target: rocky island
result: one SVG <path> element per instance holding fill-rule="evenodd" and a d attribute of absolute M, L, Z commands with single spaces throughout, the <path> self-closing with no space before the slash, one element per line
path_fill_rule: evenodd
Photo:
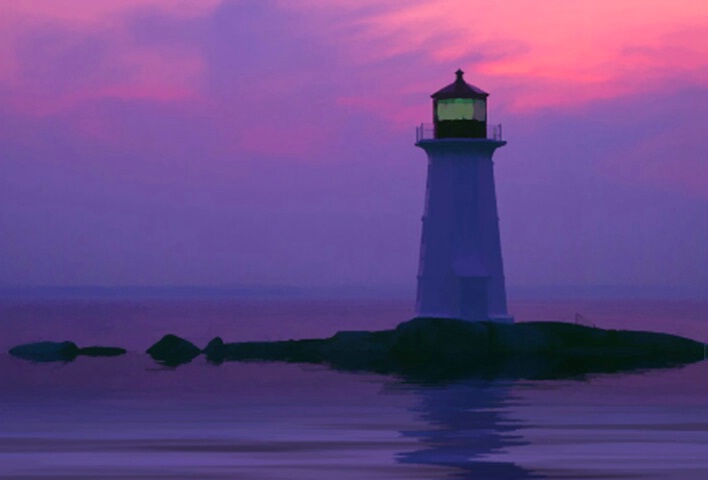
<path fill-rule="evenodd" d="M 174 335 L 167 335 L 146 351 L 154 360 L 166 366 L 177 366 L 191 361 L 202 353 L 211 364 L 233 361 L 271 361 L 295 363 L 323 364 L 335 369 L 351 371 L 364 371 L 429 379 L 474 376 L 489 378 L 558 378 L 638 369 L 670 367 L 699 361 L 705 359 L 705 344 L 686 338 L 662 333 L 621 330 L 608 330 L 563 322 L 535 322 L 507 324 L 434 318 L 417 318 L 398 325 L 395 329 L 378 331 L 342 331 L 329 338 L 279 341 L 226 343 L 217 336 L 202 350 L 190 342 Z M 13 356 L 40 362 L 73 360 L 80 355 L 95 356 L 114 356 L 123 354 L 126 350 L 115 347 L 94 347 L 80 348 L 71 342 L 42 342 L 15 347 L 9 351 Z"/>
<path fill-rule="evenodd" d="M 329 338 L 263 342 L 226 343 L 217 336 L 202 351 L 209 362 L 217 364 L 227 361 L 277 361 L 295 363 L 324 364 L 336 369 L 433 378 L 464 376 L 480 376 L 494 378 L 552 378 L 637 369 L 676 366 L 704 359 L 704 344 L 671 334 L 620 330 L 607 330 L 562 322 L 536 322 L 508 324 L 429 318 L 417 318 L 398 325 L 395 329 L 378 331 L 343 331 Z M 185 340 L 171 335 L 166 337 L 147 351 L 157 361 L 170 366 L 190 361 L 198 355 L 200 349 Z"/>

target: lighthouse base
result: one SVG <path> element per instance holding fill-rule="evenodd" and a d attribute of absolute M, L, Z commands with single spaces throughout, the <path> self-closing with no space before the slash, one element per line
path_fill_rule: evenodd
<path fill-rule="evenodd" d="M 504 315 L 490 315 L 489 320 L 489 321 L 497 323 L 505 323 L 509 324 L 514 323 L 514 317 L 510 315 L 506 314 L 502 314 Z"/>
<path fill-rule="evenodd" d="M 418 318 L 426 318 L 451 319 L 477 322 L 513 323 L 514 319 L 507 311 L 503 285 L 497 285 L 497 291 L 502 295 L 495 295 L 495 290 L 491 288 L 489 276 L 485 275 L 484 269 L 480 265 L 475 269 L 468 268 L 463 272 L 460 268 L 460 262 L 456 262 L 457 272 L 450 275 L 419 275 L 418 280 L 418 290 L 415 311 Z"/>
<path fill-rule="evenodd" d="M 458 315 L 454 315 L 438 313 L 425 313 L 417 312 L 415 318 L 439 319 L 444 320 L 454 320 L 470 322 L 489 322 L 505 324 L 514 324 L 514 316 L 504 314 L 498 315 L 489 315 L 485 317 L 469 318 L 462 318 Z"/>

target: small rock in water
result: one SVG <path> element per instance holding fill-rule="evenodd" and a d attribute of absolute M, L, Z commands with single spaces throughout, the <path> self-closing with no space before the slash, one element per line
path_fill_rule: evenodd
<path fill-rule="evenodd" d="M 224 343 L 221 337 L 216 337 L 208 343 L 203 352 L 206 356 L 208 361 L 212 363 L 218 364 L 223 363 L 225 354 L 224 350 Z"/>
<path fill-rule="evenodd" d="M 21 345 L 14 347 L 9 350 L 10 354 L 16 357 L 35 362 L 50 362 L 61 361 L 68 362 L 74 360 L 80 351 L 76 344 L 70 341 L 58 342 L 46 341 Z"/>
<path fill-rule="evenodd" d="M 189 362 L 201 353 L 200 349 L 190 342 L 175 335 L 167 334 L 159 341 L 150 347 L 147 352 L 154 360 L 164 365 L 171 366 L 175 366 Z"/>

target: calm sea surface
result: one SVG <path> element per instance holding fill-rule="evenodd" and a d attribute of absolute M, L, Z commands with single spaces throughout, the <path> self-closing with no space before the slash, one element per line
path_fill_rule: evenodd
<path fill-rule="evenodd" d="M 214 367 L 201 358 L 174 369 L 159 367 L 141 352 L 168 332 L 178 334 L 202 347 L 217 334 L 227 341 L 268 340 L 329 336 L 339 330 L 390 328 L 413 315 L 409 301 L 339 301 L 183 299 L 157 300 L 4 300 L 0 300 L 0 479 L 347 479 L 364 478 L 479 479 L 576 478 L 708 479 L 708 361 L 681 368 L 594 376 L 583 379 L 544 381 L 460 381 L 439 385 L 419 385 L 388 376 L 335 372 L 324 367 L 266 363 L 229 363 Z M 548 320 L 574 321 L 576 312 L 599 327 L 656 330 L 708 341 L 708 302 L 677 301 L 525 300 L 512 303 L 511 309 L 519 321 Z M 10 357 L 6 349 L 24 342 L 67 339 L 85 347 L 92 344 L 123 346 L 131 351 L 121 358 L 80 358 L 68 364 L 34 364 Z"/>

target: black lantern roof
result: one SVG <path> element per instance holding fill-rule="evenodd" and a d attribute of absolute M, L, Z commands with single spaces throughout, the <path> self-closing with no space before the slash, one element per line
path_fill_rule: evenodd
<path fill-rule="evenodd" d="M 454 83 L 447 86 L 431 95 L 433 99 L 468 98 L 485 99 L 489 94 L 487 93 L 477 87 L 469 84 L 464 81 L 463 76 L 464 72 L 460 69 L 455 72 L 457 77 Z"/>

